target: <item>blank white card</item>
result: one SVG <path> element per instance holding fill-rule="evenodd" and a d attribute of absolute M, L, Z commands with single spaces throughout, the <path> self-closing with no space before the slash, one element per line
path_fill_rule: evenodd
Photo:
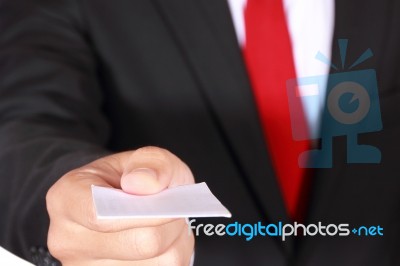
<path fill-rule="evenodd" d="M 124 192 L 118 189 L 96 186 L 92 185 L 92 191 L 94 203 L 98 219 L 115 219 L 138 218 L 176 218 L 199 217 L 231 217 L 231 214 L 212 193 L 205 182 L 197 184 L 180 186 L 167 189 L 157 194 L 142 196 L 132 195 Z"/>

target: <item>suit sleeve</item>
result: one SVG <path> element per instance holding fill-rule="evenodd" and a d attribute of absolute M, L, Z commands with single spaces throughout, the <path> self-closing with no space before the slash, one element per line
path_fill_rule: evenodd
<path fill-rule="evenodd" d="M 89 44 L 90 40 L 79 5 L 83 1 L 60 0 L 55 1 L 45 0 L 2 0 L 0 4 L 0 184 L 0 245 L 27 259 L 31 259 L 30 251 L 33 247 L 46 245 L 49 220 L 45 205 L 45 195 L 50 186 L 66 172 L 109 153 L 105 148 L 109 130 L 107 121 L 102 111 L 103 97 L 98 80 L 99 75 L 93 50 Z"/>

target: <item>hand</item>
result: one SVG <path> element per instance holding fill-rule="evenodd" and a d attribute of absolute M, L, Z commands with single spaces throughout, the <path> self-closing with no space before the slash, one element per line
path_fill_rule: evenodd
<path fill-rule="evenodd" d="M 138 195 L 155 194 L 169 187 L 194 183 L 194 178 L 189 168 L 176 156 L 165 150 L 153 147 L 147 147 L 133 151 L 121 153 L 102 158 L 68 173 L 58 180 L 49 190 L 46 197 L 47 207 L 50 218 L 50 224 L 48 238 L 48 246 L 51 254 L 62 262 L 63 266 L 71 265 L 75 266 L 108 265 L 112 266 L 127 265 L 164 265 L 169 266 L 178 265 L 187 266 L 193 253 L 194 243 L 193 233 L 189 237 L 187 225 L 184 219 L 134 219 L 112 220 L 97 220 L 95 212 L 91 192 L 91 185 L 120 188 L 129 193 Z"/>

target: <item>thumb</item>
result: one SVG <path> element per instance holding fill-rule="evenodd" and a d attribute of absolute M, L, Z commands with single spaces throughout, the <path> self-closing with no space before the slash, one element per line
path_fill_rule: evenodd
<path fill-rule="evenodd" d="M 169 187 L 173 187 L 181 185 L 194 183 L 194 178 L 188 166 L 172 153 L 164 149 L 153 147 L 145 147 L 137 150 L 132 153 L 124 164 L 123 173 L 121 179 L 121 188 L 126 192 L 131 194 L 142 195 L 155 194 Z"/>

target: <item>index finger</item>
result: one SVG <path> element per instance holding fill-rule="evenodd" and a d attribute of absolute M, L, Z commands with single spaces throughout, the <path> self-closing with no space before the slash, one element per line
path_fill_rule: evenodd
<path fill-rule="evenodd" d="M 145 227 L 152 227 L 165 224 L 177 220 L 174 218 L 150 219 L 117 219 L 113 220 L 103 219 L 98 219 L 95 210 L 91 189 L 91 185 L 107 187 L 113 187 L 108 182 L 93 173 L 93 169 L 86 171 L 84 167 L 65 174 L 48 192 L 46 198 L 47 207 L 50 218 L 56 220 L 65 219 L 83 226 L 89 229 L 100 232 L 115 232 L 134 228 Z"/>

